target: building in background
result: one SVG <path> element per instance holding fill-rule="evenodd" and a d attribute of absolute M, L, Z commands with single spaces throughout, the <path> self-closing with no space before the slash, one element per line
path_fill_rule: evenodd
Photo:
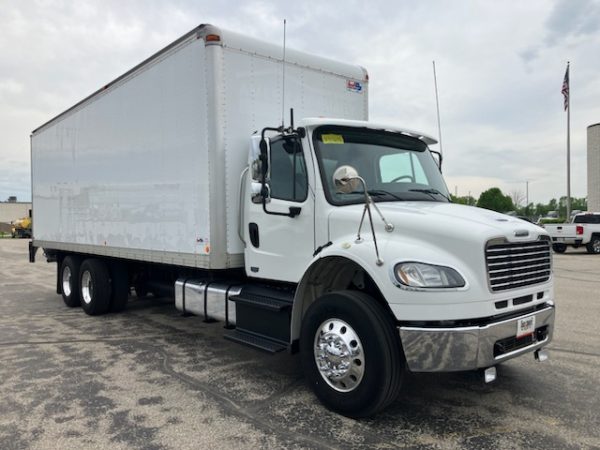
<path fill-rule="evenodd" d="M 21 218 L 28 217 L 32 206 L 31 202 L 18 202 L 16 197 L 10 197 L 8 201 L 4 202 L 0 202 L 0 223 L 9 224 L 13 221 Z"/>
<path fill-rule="evenodd" d="M 588 211 L 592 211 L 596 212 L 600 211 L 600 122 L 592 125 L 588 126 L 587 131 L 587 195 Z"/>

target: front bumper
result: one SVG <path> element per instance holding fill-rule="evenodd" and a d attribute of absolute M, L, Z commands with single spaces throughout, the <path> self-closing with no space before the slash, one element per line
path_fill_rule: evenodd
<path fill-rule="evenodd" d="M 399 328 L 404 352 L 409 369 L 414 372 L 438 372 L 471 370 L 490 367 L 496 364 L 536 350 L 548 344 L 552 338 L 554 325 L 555 309 L 553 304 L 546 304 L 544 308 L 519 316 L 475 326 L 444 328 L 400 326 Z M 517 323 L 520 319 L 535 316 L 535 332 L 531 337 L 516 339 Z"/>

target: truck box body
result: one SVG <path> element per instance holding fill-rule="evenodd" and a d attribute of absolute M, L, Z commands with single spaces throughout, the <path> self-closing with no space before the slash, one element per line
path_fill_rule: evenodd
<path fill-rule="evenodd" d="M 366 120 L 368 115 L 367 78 L 365 69 L 290 50 L 286 52 L 284 99 L 282 48 L 210 26 L 200 26 L 71 108 L 34 131 L 31 138 L 34 223 L 34 246 L 192 267 L 219 269 L 243 266 L 243 244 L 238 236 L 240 174 L 246 165 L 250 136 L 266 124 L 281 123 L 283 109 L 287 123 L 291 106 L 297 117 L 319 116 Z M 210 34 L 220 40 L 205 39 Z"/>

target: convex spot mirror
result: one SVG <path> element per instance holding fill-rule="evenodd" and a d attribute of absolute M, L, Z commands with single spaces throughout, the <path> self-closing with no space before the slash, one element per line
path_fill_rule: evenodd
<path fill-rule="evenodd" d="M 360 185 L 360 180 L 358 172 L 353 166 L 347 165 L 342 165 L 336 169 L 333 175 L 333 181 L 336 192 L 339 193 L 346 194 L 357 191 Z"/>

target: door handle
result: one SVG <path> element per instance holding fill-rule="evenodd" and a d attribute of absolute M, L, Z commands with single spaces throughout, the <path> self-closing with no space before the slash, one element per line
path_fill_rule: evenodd
<path fill-rule="evenodd" d="M 250 240 L 252 244 L 255 248 L 259 248 L 260 241 L 259 240 L 259 231 L 258 226 L 256 223 L 252 222 L 253 223 L 249 223 L 249 232 Z"/>

